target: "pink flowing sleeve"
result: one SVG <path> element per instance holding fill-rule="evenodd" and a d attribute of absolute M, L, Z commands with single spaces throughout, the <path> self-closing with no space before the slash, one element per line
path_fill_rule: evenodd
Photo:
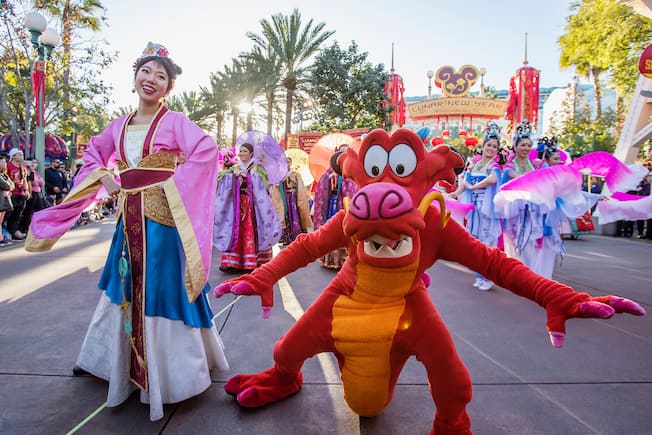
<path fill-rule="evenodd" d="M 111 172 L 107 170 L 106 165 L 115 150 L 115 137 L 124 118 L 117 118 L 99 135 L 91 138 L 83 156 L 84 164 L 76 176 L 73 188 L 60 204 L 40 211 L 33 215 L 25 245 L 26 250 L 32 252 L 48 251 L 74 224 L 83 210 L 95 201 L 97 192 L 101 186 L 100 179 Z"/>
<path fill-rule="evenodd" d="M 167 115 L 173 117 L 173 129 L 174 141 L 186 158 L 185 162 L 178 166 L 173 177 L 164 184 L 164 190 L 182 242 L 186 260 L 186 284 L 189 300 L 195 300 L 208 280 L 211 263 L 213 222 L 214 218 L 218 164 L 218 146 L 208 134 L 182 114 L 174 112 Z"/>

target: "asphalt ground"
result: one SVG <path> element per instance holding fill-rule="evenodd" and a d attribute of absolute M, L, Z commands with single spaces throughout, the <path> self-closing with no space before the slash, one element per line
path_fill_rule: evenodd
<path fill-rule="evenodd" d="M 97 434 L 257 434 L 416 434 L 429 432 L 435 414 L 424 368 L 412 357 L 402 371 L 393 400 L 378 418 L 359 418 L 344 403 L 335 357 L 326 353 L 307 360 L 303 370 L 305 383 L 299 394 L 261 409 L 242 409 L 223 390 L 224 383 L 233 374 L 258 372 L 272 366 L 272 346 L 319 294 L 334 275 L 316 262 L 278 282 L 275 306 L 270 319 L 261 319 L 259 298 L 242 298 L 225 310 L 234 297 L 209 298 L 217 316 L 216 323 L 225 344 L 231 371 L 213 373 L 213 385 L 201 395 L 178 404 L 166 405 L 164 419 L 150 423 L 148 406 L 140 403 L 136 394 L 116 408 L 102 408 L 107 392 L 107 382 L 90 377 L 74 377 L 71 372 L 99 295 L 97 286 L 115 222 L 107 219 L 68 232 L 49 253 L 27 254 L 20 243 L 0 248 L 0 434 L 64 434 L 89 419 L 76 433 Z M 546 317 L 542 308 L 499 287 L 483 293 L 471 287 L 474 275 L 462 266 L 441 261 L 430 269 L 432 298 L 453 336 L 457 349 L 470 371 L 473 382 L 473 399 L 468 408 L 475 434 L 652 434 L 652 241 L 584 234 L 579 240 L 566 240 L 567 256 L 555 271 L 554 278 L 593 295 L 617 294 L 637 301 L 650 313 L 642 318 L 620 314 L 609 320 L 575 319 L 568 321 L 565 346 L 561 349 L 551 347 L 545 328 Z M 214 264 L 210 284 L 218 284 L 224 277 Z"/>

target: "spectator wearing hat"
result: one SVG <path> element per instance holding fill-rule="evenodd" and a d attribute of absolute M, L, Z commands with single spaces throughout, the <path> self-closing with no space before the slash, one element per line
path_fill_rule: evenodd
<path fill-rule="evenodd" d="M 6 213 L 5 219 L 7 230 L 11 235 L 14 240 L 23 240 L 27 235 L 18 230 L 18 226 L 27 200 L 29 196 L 29 188 L 27 180 L 27 173 L 26 169 L 23 165 L 24 154 L 19 148 L 12 148 L 9 152 L 10 161 L 7 164 L 7 174 L 14 184 L 14 188 L 11 192 L 11 197 L 13 206 L 13 210 Z"/>

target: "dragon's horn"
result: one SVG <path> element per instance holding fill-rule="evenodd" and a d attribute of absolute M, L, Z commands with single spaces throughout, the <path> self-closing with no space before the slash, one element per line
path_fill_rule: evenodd
<path fill-rule="evenodd" d="M 450 217 L 450 211 L 446 210 L 444 196 L 439 192 L 429 192 L 421 201 L 418 207 L 419 210 L 424 217 L 432 201 L 437 200 L 439 204 L 440 208 L 440 221 L 441 229 L 444 229 L 447 224 Z"/>

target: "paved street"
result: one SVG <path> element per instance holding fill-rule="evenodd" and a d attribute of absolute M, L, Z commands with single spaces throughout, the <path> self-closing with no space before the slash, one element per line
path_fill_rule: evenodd
<path fill-rule="evenodd" d="M 545 313 L 539 306 L 498 287 L 486 293 L 472 289 L 473 276 L 465 267 L 441 262 L 430 269 L 432 298 L 451 331 L 460 354 L 472 375 L 474 396 L 469 408 L 475 434 L 652 434 L 652 242 L 595 235 L 565 241 L 568 253 L 554 277 L 580 291 L 598 295 L 613 293 L 636 300 L 650 313 L 644 317 L 619 315 L 607 321 L 573 319 L 568 322 L 565 348 L 552 349 L 545 328 Z M 103 409 L 77 433 L 95 434 L 201 434 L 208 433 L 249 434 L 425 434 L 430 430 L 435 408 L 429 394 L 425 369 L 412 358 L 403 370 L 393 401 L 378 418 L 358 418 L 344 403 L 335 358 L 327 353 L 308 360 L 304 367 L 305 384 L 299 394 L 263 409 L 243 410 L 223 390 L 224 382 L 235 373 L 260 371 L 272 365 L 272 346 L 317 295 L 334 274 L 315 263 L 279 282 L 276 294 L 276 304 L 270 319 L 261 320 L 259 298 L 243 298 L 216 319 L 231 367 L 229 372 L 214 372 L 212 385 L 204 394 L 179 404 L 166 406 L 164 419 L 150 423 L 148 406 L 140 403 L 135 395 L 118 408 Z M 91 377 L 73 377 L 71 371 L 99 295 L 96 287 L 115 222 L 105 221 L 72 230 L 49 253 L 29 254 L 18 243 L 0 251 L 0 434 L 58 434 L 70 431 L 106 401 L 107 383 Z M 232 300 L 230 296 L 210 301 L 216 314 Z M 211 284 L 219 283 L 224 276 L 214 264 Z"/>

